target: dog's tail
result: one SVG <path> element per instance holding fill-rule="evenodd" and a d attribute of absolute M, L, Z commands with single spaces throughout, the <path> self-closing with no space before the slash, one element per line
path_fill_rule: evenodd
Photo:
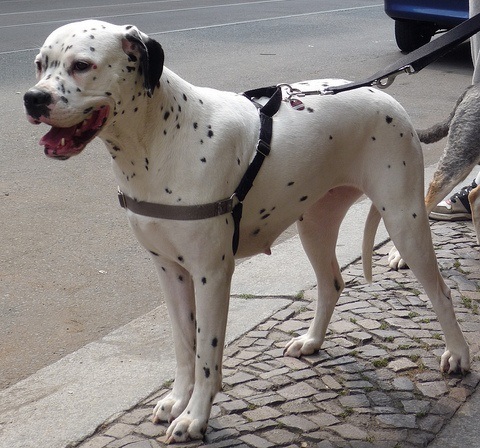
<path fill-rule="evenodd" d="M 372 262 L 373 250 L 375 241 L 375 237 L 381 218 L 381 216 L 377 208 L 372 204 L 365 223 L 364 234 L 362 246 L 362 261 L 364 276 L 367 282 L 370 283 L 372 282 Z"/>
<path fill-rule="evenodd" d="M 453 118 L 459 105 L 463 100 L 466 94 L 472 86 L 471 86 L 465 90 L 458 100 L 453 110 L 447 119 L 444 121 L 424 130 L 416 130 L 417 134 L 421 142 L 428 144 L 437 142 L 447 136 L 449 131 L 450 125 Z"/>

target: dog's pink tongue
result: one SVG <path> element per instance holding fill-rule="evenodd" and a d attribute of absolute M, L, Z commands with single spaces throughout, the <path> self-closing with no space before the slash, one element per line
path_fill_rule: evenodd
<path fill-rule="evenodd" d="M 39 144 L 51 148 L 60 148 L 71 142 L 76 126 L 66 128 L 52 127 L 50 131 L 40 139 Z"/>

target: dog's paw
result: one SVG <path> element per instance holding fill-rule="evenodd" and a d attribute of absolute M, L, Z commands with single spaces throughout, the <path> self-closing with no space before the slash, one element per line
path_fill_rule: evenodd
<path fill-rule="evenodd" d="M 171 392 L 163 398 L 159 400 L 153 411 L 152 419 L 153 423 L 157 423 L 161 421 L 171 422 L 181 414 L 188 404 L 189 396 L 184 399 L 177 397 Z"/>
<path fill-rule="evenodd" d="M 310 355 L 317 351 L 321 348 L 322 341 L 311 337 L 307 334 L 297 337 L 296 337 L 289 341 L 285 347 L 284 352 L 284 356 L 294 357 L 298 358 L 304 355 Z"/>
<path fill-rule="evenodd" d="M 388 257 L 388 263 L 390 268 L 395 270 L 402 269 L 406 269 L 409 267 L 408 266 L 401 256 L 397 249 L 394 246 L 390 251 Z"/>
<path fill-rule="evenodd" d="M 183 412 L 178 418 L 173 421 L 167 430 L 166 435 L 166 443 L 168 444 L 178 442 L 185 442 L 189 440 L 194 440 L 203 439 L 207 429 L 207 421 L 204 419 L 195 419 L 191 418 L 188 412 Z"/>
<path fill-rule="evenodd" d="M 470 371 L 470 361 L 469 350 L 466 346 L 461 352 L 457 353 L 453 353 L 447 349 L 441 357 L 440 368 L 442 372 L 447 373 L 458 373 L 465 374 Z"/>

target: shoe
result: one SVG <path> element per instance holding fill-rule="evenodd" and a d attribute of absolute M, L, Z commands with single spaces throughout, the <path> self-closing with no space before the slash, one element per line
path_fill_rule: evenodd
<path fill-rule="evenodd" d="M 468 200 L 468 196 L 471 190 L 477 187 L 477 185 L 474 180 L 471 185 L 462 187 L 460 191 L 451 196 L 450 198 L 442 201 L 434 208 L 430 214 L 430 218 L 434 220 L 445 221 L 450 221 L 471 220 L 472 218 L 470 204 Z"/>

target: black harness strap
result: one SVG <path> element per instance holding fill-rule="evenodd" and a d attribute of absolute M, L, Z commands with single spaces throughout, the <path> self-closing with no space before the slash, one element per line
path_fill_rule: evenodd
<path fill-rule="evenodd" d="M 119 190 L 118 196 L 121 207 L 140 215 L 163 219 L 178 220 L 195 220 L 211 218 L 228 213 L 232 213 L 234 224 L 234 232 L 232 244 L 233 254 L 237 251 L 239 243 L 239 232 L 243 206 L 243 201 L 251 188 L 265 158 L 269 155 L 273 129 L 273 117 L 279 109 L 282 101 L 282 87 L 273 86 L 248 91 L 243 94 L 257 106 L 260 118 L 260 132 L 255 155 L 234 193 L 231 197 L 215 202 L 206 204 L 182 206 L 176 205 L 170 205 L 140 201 L 130 197 Z M 264 97 L 269 97 L 267 103 L 263 106 L 255 100 Z"/>
<path fill-rule="evenodd" d="M 275 86 L 263 88 L 248 91 L 243 94 L 259 108 L 260 124 L 260 130 L 259 139 L 256 148 L 256 153 L 239 184 L 234 194 L 239 202 L 233 207 L 232 215 L 234 222 L 234 232 L 232 244 L 233 253 L 236 254 L 239 244 L 240 222 L 242 216 L 243 206 L 243 201 L 251 188 L 258 173 L 265 159 L 270 154 L 270 147 L 273 131 L 273 117 L 278 111 L 280 107 L 282 99 L 282 91 L 281 87 Z M 270 98 L 266 104 L 262 106 L 254 100 L 262 97 L 268 97 Z"/>

